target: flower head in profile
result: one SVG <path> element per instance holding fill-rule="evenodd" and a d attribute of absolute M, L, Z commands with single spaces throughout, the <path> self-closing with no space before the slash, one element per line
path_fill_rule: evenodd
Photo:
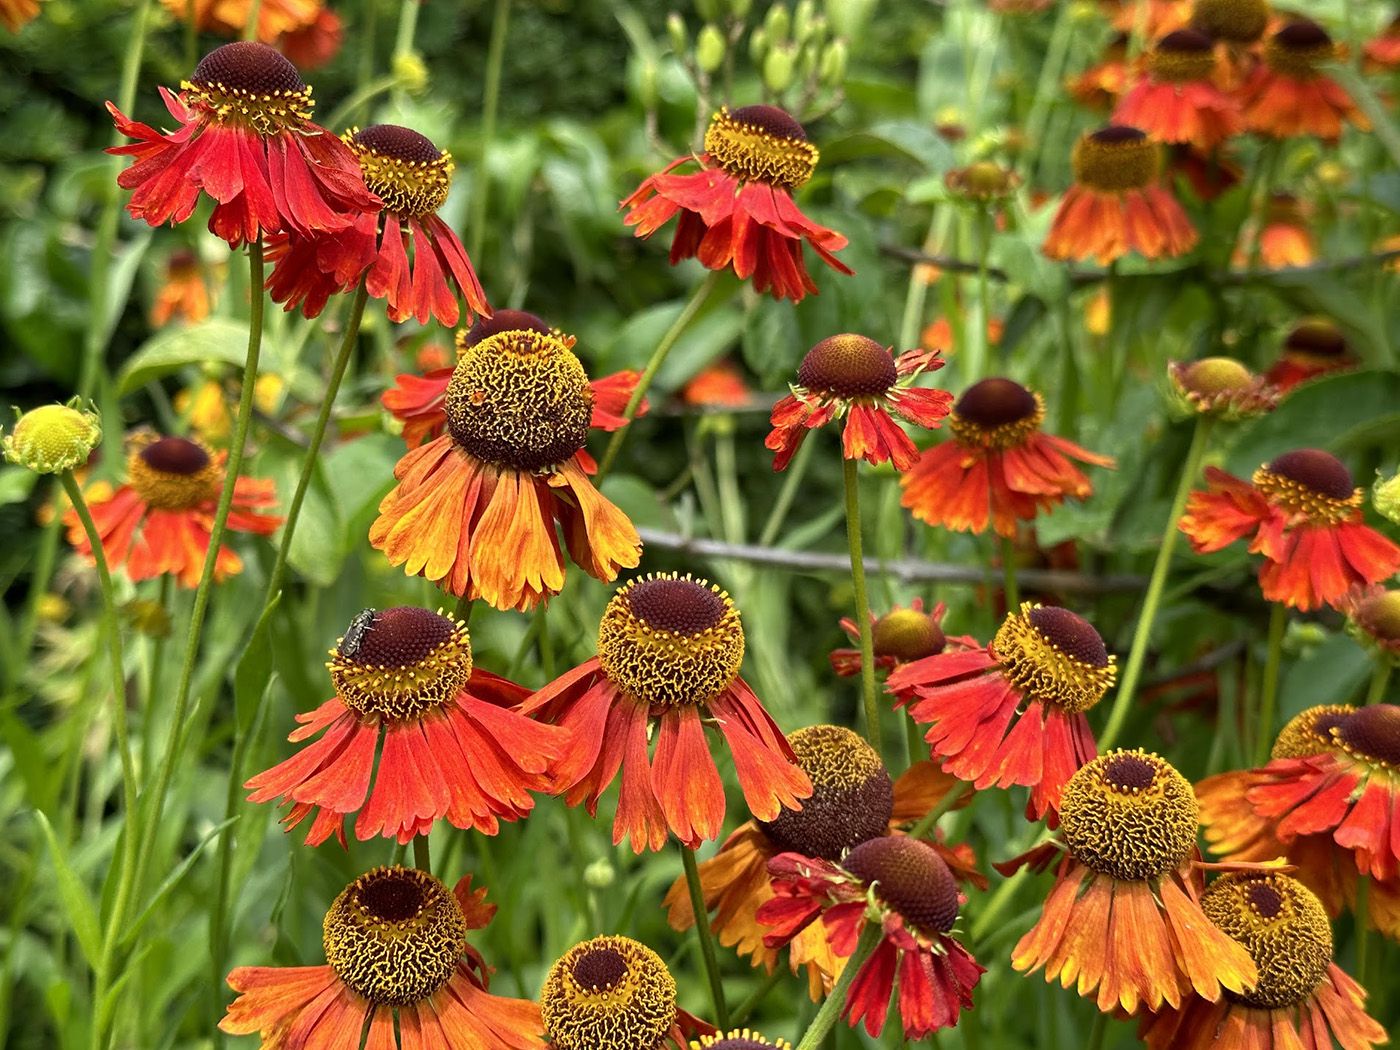
<path fill-rule="evenodd" d="M 595 813 L 602 793 L 621 772 L 621 789 L 613 830 L 614 844 L 626 837 L 636 852 L 662 849 L 670 832 L 689 847 L 719 835 L 725 812 L 724 788 L 704 734 L 706 723 L 718 729 L 727 743 L 746 802 L 754 817 L 772 821 L 784 807 L 799 809 L 813 786 L 796 762 L 792 747 L 739 673 L 746 645 L 740 616 L 725 592 L 703 580 L 663 573 L 634 578 L 615 593 L 600 621 L 596 656 L 565 673 L 531 697 L 521 709 L 569 731 L 566 752 L 554 772 L 570 806 L 584 801 L 590 814 Z M 648 755 L 654 737 L 655 755 Z"/>
<path fill-rule="evenodd" d="M 591 428 L 612 430 L 626 423 L 621 413 L 635 381 L 629 374 L 591 383 L 567 336 L 523 328 L 504 331 L 471 344 L 459 333 L 459 358 L 450 376 L 438 373 L 406 385 L 402 376 L 395 413 L 414 422 L 413 436 L 421 440 L 443 419 L 446 431 L 408 452 L 395 467 L 396 486 L 382 500 L 370 533 L 371 544 L 408 573 L 439 582 L 454 594 L 483 599 L 497 609 L 529 609 L 564 586 L 564 549 L 575 563 L 597 579 L 610 582 L 621 568 L 638 565 L 641 541 L 631 521 L 595 488 L 588 475 L 597 468 L 584 447 Z"/>
<path fill-rule="evenodd" d="M 513 710 L 529 691 L 474 666 L 467 627 L 450 616 L 408 606 L 365 611 L 356 616 L 327 662 L 336 695 L 313 711 L 296 716 L 301 724 L 288 738 L 296 744 L 324 734 L 281 763 L 249 779 L 250 802 L 282 801 L 291 807 L 283 822 L 289 830 L 311 816 L 308 844 L 320 844 L 333 833 L 345 844 L 344 817 L 356 813 L 355 838 L 392 837 L 403 843 L 430 832 L 435 821 L 443 818 L 455 827 L 496 834 L 500 821 L 513 821 L 527 815 L 535 804 L 530 792 L 550 789 L 549 768 L 561 749 L 560 733 Z"/>
<path fill-rule="evenodd" d="M 1112 124 L 1083 135 L 1074 146 L 1072 157 L 1074 183 L 1062 199 L 1043 248 L 1046 255 L 1059 260 L 1082 260 L 1092 258 L 1103 266 L 1133 251 L 1150 260 L 1180 256 L 1196 245 L 1198 235 L 1180 204 L 1161 180 L 1162 147 L 1138 128 Z"/>
<path fill-rule="evenodd" d="M 1365 64 L 1368 72 L 1392 71 L 1400 67 L 1400 14 L 1396 14 L 1381 30 L 1378 34 L 1364 45 Z"/>
<path fill-rule="evenodd" d="M 1338 603 L 1338 607 L 1347 617 L 1349 631 L 1358 642 L 1377 654 L 1386 656 L 1394 663 L 1400 663 L 1400 590 L 1387 589 L 1377 583 L 1365 586 L 1356 586 L 1349 590 Z"/>
<path fill-rule="evenodd" d="M 1371 124 L 1345 90 L 1322 70 L 1325 63 L 1337 57 L 1338 49 L 1325 29 L 1307 18 L 1296 18 L 1277 30 L 1265 43 L 1262 60 L 1241 87 L 1239 95 L 1247 128 L 1260 134 L 1283 139 L 1310 134 L 1330 143 L 1337 141 L 1346 122 L 1367 131 Z"/>
<path fill-rule="evenodd" d="M 1011 965 L 1020 973 L 1044 968 L 1046 979 L 1072 985 L 1105 1012 L 1179 1007 L 1190 994 L 1214 1003 L 1227 993 L 1245 993 L 1256 985 L 1259 975 L 1246 949 L 1205 921 L 1192 862 L 1198 831 L 1198 805 L 1191 786 L 1171 764 L 1148 752 L 1115 750 L 1084 765 L 1066 785 L 1061 802 L 1059 840 L 1065 851 L 1039 920 L 1014 948 Z M 1037 866 L 1061 854 L 1051 844 L 999 868 L 1005 872 L 1033 858 Z"/>
<path fill-rule="evenodd" d="M 749 820 L 728 836 L 717 852 L 699 864 L 700 882 L 717 940 L 772 973 L 778 964 L 779 950 L 763 943 L 767 930 L 757 919 L 758 910 L 774 897 L 768 874 L 768 862 L 785 851 L 834 862 L 847 851 L 870 839 L 899 833 L 902 826 L 923 816 L 959 785 L 928 760 L 916 763 L 894 783 L 876 751 L 851 729 L 829 724 L 802 728 L 787 736 L 799 766 L 812 782 L 813 791 L 800 810 L 783 809 L 773 821 Z M 795 934 L 788 944 L 790 968 L 794 974 L 806 970 L 809 994 L 814 1002 L 829 991 L 844 966 L 844 958 L 834 952 L 824 929 L 816 923 Z M 970 847 L 931 843 L 959 879 L 987 888 Z M 681 877 L 672 885 L 665 898 L 670 925 L 679 931 L 691 929 L 695 920 L 685 879 Z"/>
<path fill-rule="evenodd" d="M 1312 379 L 1354 369 L 1361 363 L 1352 351 L 1345 335 L 1339 327 L 1326 319 L 1314 318 L 1298 322 L 1285 339 L 1278 358 L 1266 374 L 1266 379 L 1282 391 L 1287 392 Z"/>
<path fill-rule="evenodd" d="M 1085 499 L 1093 492 L 1092 484 L 1074 461 L 1107 467 L 1115 465 L 1112 458 L 1095 454 L 1069 441 L 1043 431 L 1045 411 L 1044 398 L 1008 378 L 994 377 L 976 382 L 958 398 L 948 418 L 952 438 L 924 451 L 915 465 L 901 477 L 902 505 L 927 524 L 959 531 L 981 533 L 992 527 L 1001 536 L 1014 537 L 1019 521 L 1030 521 L 1069 498 Z"/>
<path fill-rule="evenodd" d="M 947 608 L 941 601 L 926 613 L 922 598 L 915 598 L 909 607 L 896 606 L 880 617 L 871 612 L 873 650 L 876 666 L 888 672 L 904 664 L 941 653 L 950 643 L 941 624 Z M 842 648 L 831 651 L 829 658 L 833 671 L 844 678 L 861 674 L 862 662 L 860 648 Z M 857 624 L 851 618 L 841 618 L 840 627 L 858 647 L 860 633 Z"/>
<path fill-rule="evenodd" d="M 17 33 L 27 24 L 39 15 L 39 0 L 0 0 L 0 21 L 11 34 Z"/>
<path fill-rule="evenodd" d="M 389 319 L 397 323 L 415 317 L 421 325 L 433 318 L 446 327 L 456 325 L 460 315 L 459 296 L 467 302 L 467 323 L 477 314 L 490 315 L 491 309 L 459 237 L 437 213 L 446 200 L 455 166 L 451 155 L 414 130 L 397 125 L 381 124 L 348 130 L 342 138 L 362 170 L 365 184 L 383 203 L 383 211 L 361 213 L 349 228 L 312 236 L 292 233 L 273 239 L 268 248 L 274 266 L 266 284 L 274 299 L 290 310 L 298 306 L 307 318 L 319 315 L 331 295 L 352 289 L 363 277 L 369 296 L 385 300 Z"/>
<path fill-rule="evenodd" d="M 1317 260 L 1317 247 L 1305 206 L 1295 195 L 1284 191 L 1275 191 L 1269 195 L 1258 223 L 1244 233 L 1233 257 L 1234 266 L 1248 269 L 1256 255 L 1260 264 L 1271 269 L 1282 269 L 1306 266 Z"/>
<path fill-rule="evenodd" d="M 1338 601 L 1352 585 L 1376 583 L 1400 571 L 1400 547 L 1364 523 L 1361 508 L 1363 490 L 1355 487 L 1349 470 L 1335 457 L 1319 449 L 1299 449 L 1284 454 L 1256 470 L 1249 483 L 1213 467 L 1206 469 L 1207 491 L 1191 493 L 1179 525 L 1199 554 L 1218 551 L 1241 539 L 1249 539 L 1249 551 L 1264 555 L 1259 577 L 1265 599 L 1305 611 Z"/>
<path fill-rule="evenodd" d="M 696 409 L 721 412 L 749 404 L 754 396 L 741 369 L 732 361 L 722 360 L 708 365 L 688 380 L 679 392 L 678 399 L 682 404 Z"/>
<path fill-rule="evenodd" d="M 1130 75 L 1127 55 L 1130 37 L 1128 33 L 1118 33 L 1109 41 L 1099 62 L 1067 81 L 1066 90 L 1073 99 L 1086 108 L 1098 111 L 1111 111 L 1128 86 Z"/>
<path fill-rule="evenodd" d="M 125 481 L 107 498 L 90 502 L 90 509 L 109 567 L 122 568 L 133 582 L 169 574 L 183 586 L 193 588 L 198 584 L 211 539 L 218 499 L 225 480 L 226 453 L 213 451 L 201 442 L 178 437 L 139 433 L 129 439 Z M 283 521 L 269 512 L 277 505 L 273 482 L 240 477 L 236 481 L 226 527 L 231 530 L 269 536 Z M 91 546 L 74 510 L 65 515 L 69 541 L 80 554 L 91 559 Z M 226 545 L 219 550 L 213 577 L 219 581 L 242 570 L 242 560 Z"/>
<path fill-rule="evenodd" d="M 261 1050 L 279 1050 L 292 1046 L 345 1047 L 367 1037 L 366 1050 L 419 1050 L 427 1044 L 452 1050 L 489 1046 L 507 1050 L 542 1048 L 540 1009 L 532 1002 L 495 996 L 488 991 L 491 969 L 468 939 L 472 931 L 486 927 L 496 908 L 484 902 L 485 888 L 472 892 L 468 875 L 452 891 L 426 871 L 398 866 L 375 868 L 357 878 L 335 900 L 322 923 L 326 965 L 299 967 L 238 967 L 228 975 L 229 986 L 239 994 L 218 1026 L 231 1035 L 259 1035 Z M 432 1033 L 433 1042 L 424 1043 L 425 1033 Z"/>
<path fill-rule="evenodd" d="M 711 270 L 731 269 L 741 280 L 753 279 L 755 290 L 796 301 L 819 290 L 806 269 L 802 248 L 804 241 L 830 266 L 845 275 L 853 272 L 833 254 L 847 245 L 847 238 L 810 220 L 792 199 L 792 193 L 809 180 L 819 159 L 819 150 L 808 140 L 805 130 L 790 114 L 775 106 L 758 105 L 732 110 L 724 107 L 714 115 L 705 136 L 703 154 L 678 158 L 661 171 L 647 177 L 620 206 L 628 210 L 624 223 L 636 227 L 636 237 L 647 238 L 679 214 L 670 254 L 671 264 L 694 257 Z M 676 168 L 697 164 L 697 171 L 677 175 Z"/>
<path fill-rule="evenodd" d="M 764 444 L 775 452 L 774 471 L 784 470 L 809 431 L 844 417 L 842 436 L 843 458 L 862 459 L 875 466 L 890 460 L 897 471 L 909 470 L 919 455 L 916 446 L 895 421 L 895 416 L 925 428 L 937 428 L 950 409 L 953 396 L 945 391 L 908 385 L 921 373 L 943 367 L 939 351 L 912 350 L 894 358 L 890 349 L 865 336 L 847 333 L 828 337 L 815 345 L 803 358 L 791 393 L 777 402 L 769 418 L 773 428 Z"/>
<path fill-rule="evenodd" d="M 210 313 L 211 297 L 196 253 L 188 249 L 179 249 L 172 253 L 165 262 L 163 278 L 151 307 L 150 320 L 152 327 L 161 328 L 177 317 L 186 324 L 194 324 L 206 318 Z"/>
<path fill-rule="evenodd" d="M 1190 362 L 1169 362 L 1168 375 L 1177 407 L 1183 415 L 1193 414 L 1208 415 L 1231 420 L 1238 420 L 1262 414 L 1276 407 L 1280 394 L 1276 388 L 1235 359 L 1226 357 L 1209 357 Z"/>
<path fill-rule="evenodd" d="M 1214 40 L 1202 32 L 1188 28 L 1176 30 L 1163 37 L 1146 53 L 1144 74 L 1121 98 L 1113 115 L 1113 123 L 1138 128 L 1163 143 L 1187 144 L 1207 153 L 1244 129 L 1239 104 L 1213 81 L 1217 64 Z"/>
<path fill-rule="evenodd" d="M 365 212 L 379 210 L 380 202 L 366 188 L 354 156 L 344 144 L 310 120 L 313 94 L 291 62 L 267 44 L 241 40 L 221 46 L 204 57 L 177 96 L 163 87 L 160 94 L 179 128 L 167 133 L 130 119 L 109 102 L 107 106 L 120 132 L 135 142 L 110 148 L 109 153 L 136 157 L 135 163 L 117 177 L 120 187 L 133 191 L 127 209 L 132 217 L 154 226 L 182 223 L 191 216 L 202 192 L 215 201 L 208 228 L 232 247 L 258 241 L 266 234 L 293 232 L 305 235 L 348 228 Z"/>
<path fill-rule="evenodd" d="M 946 772 L 980 789 L 1018 785 L 1031 787 L 1029 812 L 1036 820 L 1059 805 L 1061 791 L 1074 773 L 1097 753 L 1094 738 L 1085 713 L 1101 700 L 1116 678 L 1116 665 L 1098 632 L 1084 619 L 1064 608 L 1023 603 L 1020 610 L 1009 613 L 989 646 L 946 652 L 906 664 L 893 671 L 886 686 L 917 724 L 930 726 L 925 737 Z"/>
<path fill-rule="evenodd" d="M 1181 1004 L 1143 1018 L 1138 1033 L 1150 1050 L 1253 1050 L 1260 1047 L 1343 1047 L 1360 1050 L 1388 1041 L 1385 1029 L 1365 1012 L 1366 992 L 1333 962 L 1333 938 L 1327 915 L 1317 897 L 1297 879 L 1271 872 L 1231 872 L 1218 877 L 1202 895 L 1201 906 L 1212 925 L 1246 948 L 1260 973 L 1257 985 L 1245 993 L 1230 993 L 1213 1002 L 1191 994 Z"/>
<path fill-rule="evenodd" d="M 556 961 L 547 974 L 539 1000 L 547 1037 L 553 1050 L 659 1050 L 663 1047 L 686 1050 L 686 1028 L 695 1028 L 695 1021 L 676 1007 L 677 984 L 662 959 L 649 947 L 625 936 L 600 936 L 576 945 Z"/>
<path fill-rule="evenodd" d="M 834 951 L 841 957 L 851 957 L 868 922 L 880 924 L 881 938 L 850 984 L 842 1013 L 853 1027 L 862 1023 L 872 1037 L 881 1034 L 898 978 L 898 1012 L 906 1039 L 919 1040 L 938 1030 L 957 1025 L 961 1011 L 972 1006 L 974 988 L 985 970 L 953 935 L 963 897 L 947 864 L 930 843 L 904 836 L 885 836 L 860 843 L 835 862 L 788 852 L 775 857 L 769 864 L 775 898 L 759 908 L 758 921 L 772 928 L 765 941 L 771 948 L 787 943 L 819 918 Z"/>
<path fill-rule="evenodd" d="M 984 207 L 991 207 L 1003 204 L 1013 196 L 1023 181 L 1016 172 L 992 161 L 980 161 L 965 167 L 950 169 L 944 180 L 946 189 L 958 200 Z"/>

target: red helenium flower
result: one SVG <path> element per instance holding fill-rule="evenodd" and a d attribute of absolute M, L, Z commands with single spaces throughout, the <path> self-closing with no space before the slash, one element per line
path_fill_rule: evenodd
<path fill-rule="evenodd" d="M 1337 48 L 1326 31 L 1316 23 L 1303 17 L 1289 22 L 1270 37 L 1264 46 L 1263 59 L 1238 91 L 1247 127 L 1260 134 L 1284 139 L 1310 134 L 1329 142 L 1336 142 L 1346 121 L 1361 130 L 1369 130 L 1371 124 L 1345 90 L 1322 71 L 1322 65 L 1337 56 Z"/>
<path fill-rule="evenodd" d="M 1216 64 L 1215 45 L 1211 38 L 1193 29 L 1180 29 L 1163 37 L 1145 58 L 1145 74 L 1122 96 L 1113 115 L 1113 123 L 1138 128 L 1162 143 L 1187 143 L 1207 153 L 1244 129 L 1238 102 L 1213 83 Z"/>

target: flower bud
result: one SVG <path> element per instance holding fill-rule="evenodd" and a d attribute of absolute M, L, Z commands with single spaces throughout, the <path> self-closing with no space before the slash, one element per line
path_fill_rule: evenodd
<path fill-rule="evenodd" d="M 776 4 L 768 10 L 763 27 L 770 43 L 775 46 L 786 42 L 792 25 L 791 14 L 784 4 Z"/>
<path fill-rule="evenodd" d="M 829 43 L 823 51 L 819 65 L 819 75 L 822 86 L 832 89 L 840 88 L 844 82 L 848 58 L 848 51 L 845 41 L 839 37 Z"/>
<path fill-rule="evenodd" d="M 696 67 L 709 74 L 720 68 L 724 60 L 726 49 L 726 42 L 720 30 L 714 24 L 706 24 L 698 34 L 695 52 Z"/>
<path fill-rule="evenodd" d="M 426 90 L 428 83 L 428 73 L 427 68 L 421 56 L 415 52 L 394 55 L 391 64 L 391 73 L 405 91 L 412 95 L 418 95 Z"/>
<path fill-rule="evenodd" d="M 796 67 L 796 53 L 794 48 L 790 46 L 776 47 L 769 51 L 764 60 L 762 71 L 763 82 L 769 91 L 779 95 L 792 84 Z"/>
<path fill-rule="evenodd" d="M 667 18 L 666 27 L 672 50 L 676 55 L 682 55 L 687 52 L 689 45 L 688 34 L 685 22 L 682 16 L 676 12 L 671 12 Z"/>
<path fill-rule="evenodd" d="M 811 0 L 800 0 L 795 8 L 793 18 L 793 37 L 799 43 L 806 43 L 813 33 L 816 16 L 815 3 Z"/>
<path fill-rule="evenodd" d="M 644 109 L 651 110 L 655 109 L 659 102 L 658 80 L 659 76 L 658 64 L 648 57 L 640 62 L 637 75 L 637 89 L 638 99 Z"/>
<path fill-rule="evenodd" d="M 731 15 L 738 20 L 742 20 L 746 18 L 751 10 L 752 6 L 752 0 L 729 0 L 729 7 Z"/>
<path fill-rule="evenodd" d="M 695 9 L 702 19 L 709 21 L 717 21 L 723 15 L 721 0 L 696 0 Z"/>
<path fill-rule="evenodd" d="M 616 878 L 616 871 L 611 862 L 606 858 L 595 860 L 586 867 L 584 873 L 584 882 L 589 888 L 597 890 L 607 889 L 612 886 Z"/>
<path fill-rule="evenodd" d="M 765 30 L 761 27 L 753 30 L 750 35 L 749 48 L 749 56 L 752 63 L 756 66 L 761 66 L 768 47 L 768 36 Z"/>
<path fill-rule="evenodd" d="M 80 399 L 75 398 L 64 405 L 46 405 L 21 415 L 16 411 L 17 421 L 11 433 L 3 439 L 3 449 L 6 459 L 37 473 L 54 474 L 68 471 L 84 463 L 102 438 L 100 420 L 96 412 L 79 410 Z"/>
<path fill-rule="evenodd" d="M 1372 491 L 1373 503 L 1377 511 L 1384 517 L 1394 523 L 1400 524 L 1400 471 L 1388 478 L 1378 477 Z"/>

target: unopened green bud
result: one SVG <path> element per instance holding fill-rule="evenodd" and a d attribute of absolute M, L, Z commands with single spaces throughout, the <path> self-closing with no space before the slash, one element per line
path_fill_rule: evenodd
<path fill-rule="evenodd" d="M 776 4 L 768 10 L 764 23 L 764 28 L 768 36 L 770 44 L 775 46 L 787 41 L 792 22 L 790 13 L 785 5 Z"/>
<path fill-rule="evenodd" d="M 695 52 L 695 58 L 698 68 L 707 73 L 716 71 L 723 63 L 726 50 L 726 42 L 720 30 L 714 24 L 706 24 L 698 34 Z"/>
<path fill-rule="evenodd" d="M 798 61 L 798 75 L 800 80 L 805 81 L 809 80 L 815 76 L 819 57 L 819 50 L 812 46 L 803 46 L 799 52 Z"/>
<path fill-rule="evenodd" d="M 392 74 L 403 90 L 413 95 L 418 95 L 425 91 L 428 85 L 428 70 L 421 56 L 414 51 L 394 56 L 391 65 Z"/>
<path fill-rule="evenodd" d="M 80 399 L 75 398 L 66 404 L 42 406 L 20 416 L 16 409 L 17 421 L 11 433 L 4 437 L 2 444 L 6 459 L 37 473 L 54 474 L 65 472 L 85 463 L 102 436 L 99 416 L 95 412 L 80 410 Z"/>
<path fill-rule="evenodd" d="M 676 55 L 682 55 L 686 53 L 689 46 L 688 33 L 684 19 L 679 13 L 673 12 L 667 17 L 666 28 L 672 50 Z"/>
<path fill-rule="evenodd" d="M 762 71 L 763 82 L 769 91 L 775 94 L 781 94 L 791 85 L 796 67 L 796 50 L 790 46 L 776 47 L 769 51 L 764 60 Z"/>
<path fill-rule="evenodd" d="M 730 0 L 729 5 L 729 9 L 732 16 L 739 20 L 746 19 L 752 8 L 752 0 Z"/>
<path fill-rule="evenodd" d="M 761 66 L 767 51 L 769 42 L 768 35 L 764 29 L 760 27 L 751 32 L 749 44 L 749 56 L 754 65 Z"/>
<path fill-rule="evenodd" d="M 819 74 L 822 85 L 832 89 L 838 88 L 844 83 L 848 58 L 848 51 L 845 41 L 837 37 L 827 45 L 822 54 L 819 69 Z"/>
<path fill-rule="evenodd" d="M 650 110 L 657 108 L 659 98 L 658 84 L 659 74 L 658 65 L 654 60 L 644 59 L 640 64 L 637 87 L 639 100 L 645 109 Z"/>
<path fill-rule="evenodd" d="M 600 890 L 609 888 L 615 882 L 616 872 L 611 862 L 606 859 L 600 859 L 591 863 L 585 868 L 584 875 L 585 884 L 591 889 Z"/>
<path fill-rule="evenodd" d="M 723 13 L 721 0 L 696 0 L 696 11 L 705 21 L 716 21 L 720 19 Z"/>
<path fill-rule="evenodd" d="M 811 35 L 816 14 L 815 3 L 811 0 L 800 0 L 795 8 L 792 22 L 793 26 L 792 30 L 794 39 L 800 43 L 805 43 Z"/>
<path fill-rule="evenodd" d="M 1372 491 L 1373 503 L 1377 511 L 1389 521 L 1400 524 L 1400 471 L 1388 478 L 1378 477 Z"/>

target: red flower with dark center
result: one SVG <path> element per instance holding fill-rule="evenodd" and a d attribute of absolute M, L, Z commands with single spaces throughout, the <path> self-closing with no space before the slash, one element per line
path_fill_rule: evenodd
<path fill-rule="evenodd" d="M 1266 379 L 1273 385 L 1286 392 L 1303 383 L 1322 376 L 1354 369 L 1361 363 L 1352 351 L 1344 334 L 1334 323 L 1321 319 L 1303 320 L 1291 330 L 1285 340 L 1279 358 L 1266 374 Z"/>
<path fill-rule="evenodd" d="M 1113 123 L 1138 128 L 1160 141 L 1173 144 L 1186 143 L 1208 153 L 1244 128 L 1238 103 L 1213 83 L 1216 64 L 1214 40 L 1197 30 L 1180 29 L 1162 38 L 1146 56 L 1144 75 L 1123 95 L 1113 115 Z"/>
<path fill-rule="evenodd" d="M 898 977 L 898 1009 L 906 1039 L 916 1040 L 957 1024 L 961 1010 L 972 1006 L 972 992 L 985 970 L 951 934 L 963 898 L 946 863 L 929 843 L 907 837 L 887 836 L 866 841 L 853 849 L 839 862 L 815 859 L 791 852 L 778 855 L 768 864 L 775 898 L 758 909 L 757 920 L 773 929 L 764 939 L 769 948 L 785 945 L 820 917 L 833 950 L 843 958 L 853 954 L 872 910 L 878 913 L 883 935 L 850 984 L 841 1014 L 854 1026 L 862 1023 L 872 1037 L 881 1034 Z"/>
<path fill-rule="evenodd" d="M 1236 267 L 1247 268 L 1257 259 L 1266 268 L 1277 269 L 1306 266 L 1317 259 L 1317 249 L 1304 206 L 1293 194 L 1280 191 L 1271 194 L 1254 229 L 1243 232 L 1232 262 Z"/>
<path fill-rule="evenodd" d="M 225 452 L 213 452 L 200 442 L 145 433 L 131 438 L 127 460 L 127 480 L 107 498 L 90 502 L 90 511 L 108 564 L 114 571 L 122 567 L 133 582 L 170 574 L 184 587 L 197 587 L 209 548 L 217 505 L 224 480 Z M 276 508 L 273 482 L 240 477 L 236 482 L 227 529 L 270 536 L 284 520 L 265 512 Z M 75 511 L 69 510 L 64 518 L 70 544 L 83 556 L 91 560 L 91 546 Z M 214 570 L 216 582 L 242 571 L 241 558 L 225 545 L 219 551 Z"/>
<path fill-rule="evenodd" d="M 397 323 L 415 317 L 423 325 L 432 317 L 445 326 L 457 325 L 460 314 L 458 296 L 466 300 L 468 323 L 476 313 L 490 316 L 491 310 L 470 261 L 456 233 L 436 214 L 447 198 L 454 166 L 452 157 L 418 132 L 396 125 L 376 125 L 347 132 L 342 139 L 360 165 L 366 185 L 384 204 L 382 212 L 361 214 L 349 228 L 313 237 L 292 234 L 269 241 L 269 254 L 274 266 L 266 284 L 275 300 L 315 318 L 331 296 L 355 287 L 363 276 L 369 296 L 385 300 L 389 319 Z"/>
<path fill-rule="evenodd" d="M 810 178 L 820 155 L 799 123 L 779 107 L 758 105 L 731 111 L 724 107 L 714 116 L 705 137 L 703 154 L 678 158 L 661 171 L 650 176 L 620 205 L 628 210 L 624 223 L 636 227 L 636 237 L 647 238 L 679 213 L 679 220 L 669 256 L 672 264 L 694 256 L 710 270 L 731 269 L 741 280 L 753 279 L 755 290 L 795 301 L 819 290 L 806 269 L 801 248 L 805 240 L 829 266 L 847 275 L 853 272 L 833 255 L 847 245 L 847 238 L 810 220 L 793 201 L 791 193 Z M 698 163 L 699 171 L 673 175 L 675 168 Z"/>
<path fill-rule="evenodd" d="M 1325 30 L 1315 22 L 1301 17 L 1283 26 L 1265 43 L 1262 60 L 1238 92 L 1247 128 L 1260 134 L 1283 139 L 1309 134 L 1335 143 L 1347 121 L 1364 132 L 1371 124 L 1345 90 L 1322 70 L 1323 65 L 1337 56 L 1337 48 Z"/>
<path fill-rule="evenodd" d="M 764 444 L 775 452 L 774 471 L 784 470 L 809 431 L 845 416 L 842 445 L 844 459 L 864 459 L 874 466 L 890 460 L 898 471 L 908 470 L 919 456 L 916 446 L 894 420 L 895 416 L 925 428 L 937 428 L 950 409 L 953 395 L 941 390 L 908 386 L 922 372 L 942 368 L 941 351 L 911 350 L 895 358 L 890 349 L 865 336 L 848 333 L 829 337 L 816 344 L 802 360 L 792 392 L 777 402 L 770 415 L 773 428 Z"/>
<path fill-rule="evenodd" d="M 167 134 L 126 117 L 110 102 L 106 103 L 119 131 L 137 142 L 108 149 L 109 153 L 134 156 L 137 161 L 118 176 L 118 185 L 133 192 L 126 210 L 134 217 L 154 226 L 184 222 L 191 215 L 202 191 L 216 201 L 208 228 L 234 247 L 259 240 L 266 234 L 293 232 L 304 235 L 347 229 L 364 213 L 377 211 L 381 203 L 366 188 L 353 154 L 338 139 L 311 121 L 312 93 L 290 61 L 268 45 L 244 41 L 224 45 L 205 56 L 178 95 L 160 88 L 167 108 L 180 127 Z"/>
<path fill-rule="evenodd" d="M 1400 15 L 1397 15 L 1382 29 L 1378 35 L 1364 45 L 1364 53 L 1368 71 L 1373 72 L 1384 70 L 1392 71 L 1400 67 Z"/>
<path fill-rule="evenodd" d="M 973 385 L 956 401 L 948 420 L 953 439 L 926 449 L 912 468 L 901 477 L 902 504 L 923 522 L 957 531 L 984 532 L 990 524 L 1000 536 L 1015 537 L 1018 520 L 1033 520 L 1040 512 L 1052 509 L 1068 497 L 1083 499 L 1092 494 L 1092 485 L 1072 460 L 1112 468 L 1114 459 L 1092 453 L 1069 441 L 1041 431 L 1046 412 L 1041 396 L 1006 378 L 988 378 Z"/>
<path fill-rule="evenodd" d="M 250 802 L 279 799 L 292 807 L 283 822 L 289 830 L 313 815 L 306 842 L 316 846 L 334 833 L 345 844 L 344 817 L 356 812 L 355 838 L 393 837 L 406 844 L 416 835 L 427 835 L 437 819 L 445 819 L 455 827 L 496 834 L 501 820 L 515 821 L 533 809 L 532 792 L 550 789 L 549 765 L 560 754 L 561 734 L 514 711 L 529 691 L 474 666 L 466 626 L 449 617 L 412 606 L 361 612 L 333 650 L 328 665 L 337 695 L 296 720 L 303 723 L 288 739 L 299 743 L 323 731 L 321 738 L 278 765 L 249 779 Z"/>
<path fill-rule="evenodd" d="M 1400 548 L 1362 522 L 1362 489 L 1354 488 L 1349 470 L 1331 454 L 1313 448 L 1292 451 L 1259 468 L 1248 483 L 1213 467 L 1206 470 L 1207 491 L 1191 493 L 1180 527 L 1199 554 L 1218 551 L 1238 540 L 1249 538 L 1249 551 L 1265 556 L 1259 575 L 1264 598 L 1306 611 L 1339 600 L 1352 585 L 1380 582 L 1400 570 Z"/>

